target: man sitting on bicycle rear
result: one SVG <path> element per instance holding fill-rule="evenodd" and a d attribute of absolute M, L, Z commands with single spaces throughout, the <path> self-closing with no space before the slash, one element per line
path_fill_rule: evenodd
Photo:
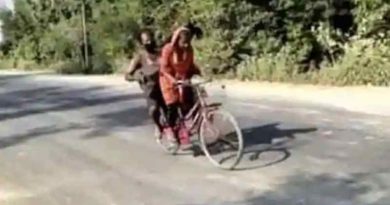
<path fill-rule="evenodd" d="M 161 108 L 164 108 L 164 102 L 159 84 L 159 59 L 160 57 L 156 42 L 155 43 L 153 32 L 144 28 L 136 37 L 141 47 L 141 48 L 134 56 L 131 62 L 128 70 L 126 74 L 126 79 L 128 80 L 138 71 L 140 74 L 138 79 L 140 86 L 144 93 L 147 101 L 148 110 L 149 114 L 152 118 L 156 126 L 156 135 L 161 135 L 163 127 L 160 123 Z"/>
<path fill-rule="evenodd" d="M 178 109 L 192 101 L 193 96 L 192 89 L 188 88 L 184 90 L 183 94 L 181 94 L 177 86 L 177 81 L 188 81 L 195 75 L 200 73 L 200 71 L 194 63 L 194 54 L 191 42 L 193 35 L 190 28 L 186 27 L 181 27 L 174 32 L 170 42 L 165 45 L 162 51 L 160 71 L 160 84 L 164 100 L 167 107 L 167 120 L 169 125 L 169 129 L 167 133 L 167 137 L 172 143 L 176 142 L 177 131 L 176 126 L 178 115 Z M 180 139 L 180 144 L 184 146 L 190 145 L 189 137 Z"/>

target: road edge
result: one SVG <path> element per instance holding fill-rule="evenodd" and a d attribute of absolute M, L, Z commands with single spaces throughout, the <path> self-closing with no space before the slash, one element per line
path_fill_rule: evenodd
<path fill-rule="evenodd" d="M 303 103 L 308 103 L 323 106 L 330 106 L 352 112 L 356 112 L 384 116 L 390 116 L 390 88 L 382 87 L 368 87 L 364 86 L 348 87 L 319 86 L 313 85 L 299 85 L 280 83 L 248 82 L 241 82 L 235 81 L 223 80 L 214 83 L 211 87 L 218 88 L 224 85 L 227 96 L 234 98 L 257 99 L 269 99 L 267 98 L 277 99 L 285 101 L 291 101 Z"/>
<path fill-rule="evenodd" d="M 348 111 L 383 116 L 390 117 L 390 87 L 380 87 L 360 86 L 340 87 L 316 85 L 306 85 L 282 83 L 252 82 L 245 82 L 234 80 L 217 80 L 207 86 L 210 93 L 219 93 L 222 87 L 226 96 L 232 98 L 243 100 L 250 100 L 275 99 L 290 102 L 303 103 L 315 105 L 332 107 Z M 114 86 L 128 89 L 129 83 L 124 80 L 123 75 L 114 74 L 112 75 L 57 75 L 66 78 L 79 78 L 85 82 L 88 81 L 103 84 L 106 86 Z M 48 75 L 52 76 L 57 74 L 49 73 L 44 71 L 39 72 L 9 71 L 1 70 L 0 74 L 30 74 L 36 76 Z M 134 87 L 136 82 L 130 84 Z"/>

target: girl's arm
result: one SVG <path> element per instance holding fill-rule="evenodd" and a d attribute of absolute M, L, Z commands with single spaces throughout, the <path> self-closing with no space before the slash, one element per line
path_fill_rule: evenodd
<path fill-rule="evenodd" d="M 166 45 L 162 50 L 161 59 L 161 67 L 160 72 L 165 76 L 172 82 L 170 83 L 175 83 L 176 81 L 175 77 L 173 76 L 173 72 L 172 68 L 170 64 L 170 58 L 172 54 L 172 48 L 170 45 Z"/>

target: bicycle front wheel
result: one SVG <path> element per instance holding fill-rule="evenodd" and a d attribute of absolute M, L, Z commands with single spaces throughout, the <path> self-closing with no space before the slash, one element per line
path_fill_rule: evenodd
<path fill-rule="evenodd" d="M 232 170 L 237 166 L 240 161 L 242 157 L 244 148 L 244 144 L 241 130 L 237 122 L 233 116 L 228 112 L 221 110 L 215 110 L 217 111 L 212 111 L 207 114 L 206 118 L 202 121 L 199 132 L 201 146 L 204 153 L 211 162 L 216 166 L 223 169 L 228 169 Z"/>

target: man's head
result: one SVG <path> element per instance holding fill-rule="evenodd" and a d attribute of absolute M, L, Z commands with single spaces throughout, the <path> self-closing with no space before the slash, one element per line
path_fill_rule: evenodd
<path fill-rule="evenodd" d="M 149 30 L 145 29 L 140 32 L 138 37 L 138 41 L 142 47 L 144 47 L 146 51 L 150 52 L 154 52 L 156 50 L 157 46 L 155 41 L 153 32 Z"/>

